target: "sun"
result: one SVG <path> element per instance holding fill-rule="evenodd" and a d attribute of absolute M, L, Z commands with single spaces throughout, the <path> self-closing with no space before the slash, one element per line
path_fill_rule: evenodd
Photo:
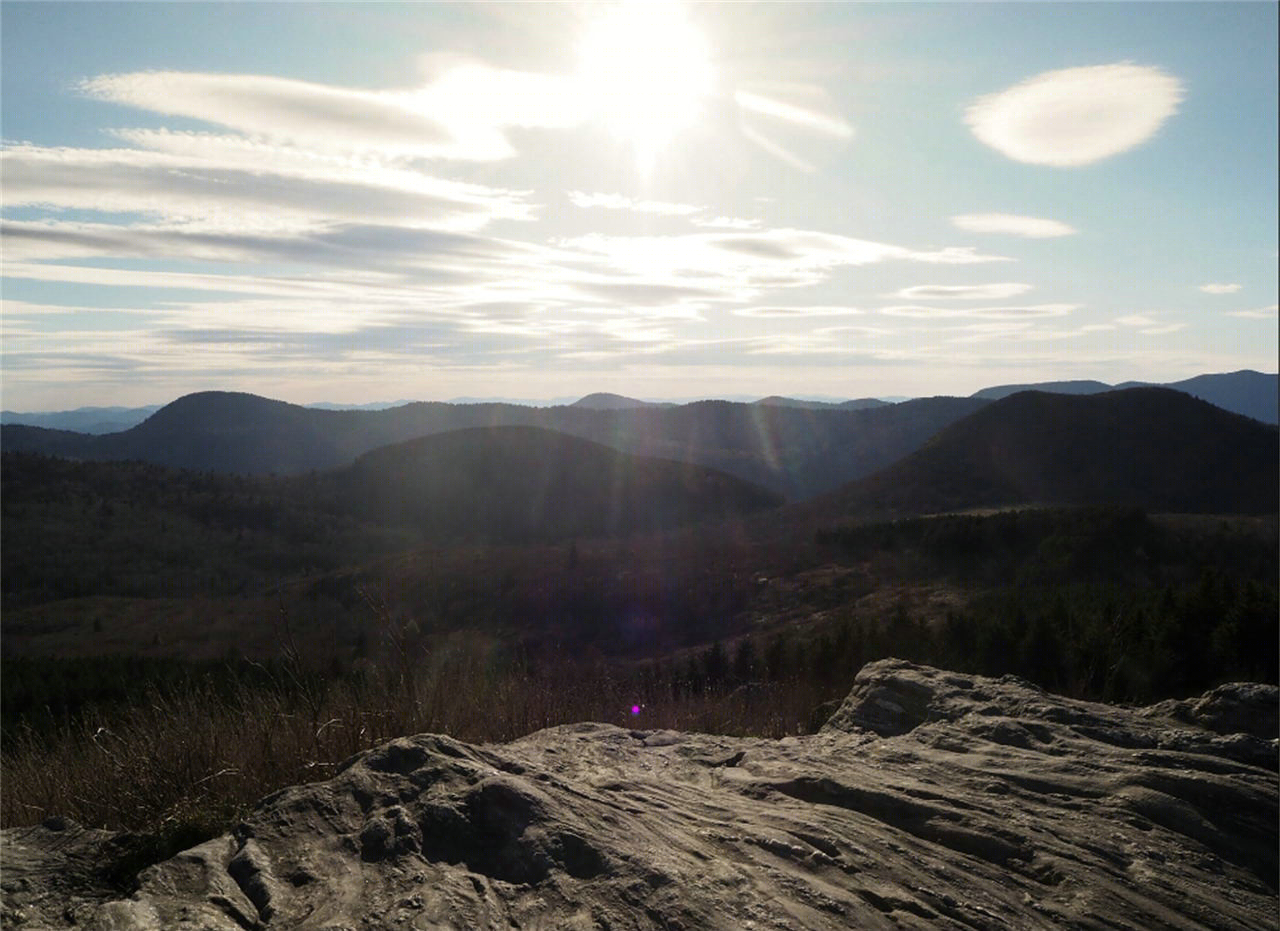
<path fill-rule="evenodd" d="M 645 170 L 680 131 L 696 124 L 714 90 L 715 76 L 706 39 L 690 20 L 683 5 L 671 0 L 622 0 L 602 9 L 587 26 L 580 40 L 577 78 L 589 103 L 591 117 L 634 148 L 639 165 Z"/>

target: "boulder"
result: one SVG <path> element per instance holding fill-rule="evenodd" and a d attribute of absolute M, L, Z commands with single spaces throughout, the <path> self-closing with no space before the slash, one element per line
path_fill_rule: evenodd
<path fill-rule="evenodd" d="M 50 885 L 61 853 L 49 828 L 14 828 L 0 833 L 6 927 L 244 931 L 248 929 L 630 929 L 1065 928 L 1275 928 L 1277 915 L 1277 739 L 1258 710 L 1278 702 L 1275 688 L 1233 685 L 1191 702 L 1130 709 L 1065 699 L 1013 678 L 987 679 L 886 659 L 863 668 L 850 695 L 817 735 L 772 740 L 632 730 L 592 722 L 551 728 L 503 745 L 469 745 L 438 734 L 404 737 L 355 757 L 327 781 L 288 788 L 264 799 L 233 831 L 143 871 L 135 894 L 120 898 L 88 884 Z M 113 841 L 99 832 L 80 832 L 80 855 Z"/>

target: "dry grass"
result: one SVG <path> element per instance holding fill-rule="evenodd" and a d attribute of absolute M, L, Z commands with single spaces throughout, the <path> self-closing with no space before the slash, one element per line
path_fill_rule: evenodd
<path fill-rule="evenodd" d="M 533 672 L 496 660 L 494 650 L 475 641 L 446 644 L 426 655 L 393 631 L 381 661 L 343 679 L 326 680 L 288 661 L 265 682 L 243 683 L 226 690 L 198 684 L 169 694 L 154 693 L 124 710 L 92 709 L 52 733 L 19 732 L 7 735 L 0 817 L 6 826 L 33 823 L 55 812 L 85 824 L 192 842 L 226 829 L 259 798 L 283 786 L 326 778 L 345 758 L 395 737 L 420 732 L 446 733 L 469 742 L 505 741 L 553 725 L 590 720 L 643 729 L 661 728 L 778 737 L 807 730 L 813 707 L 832 696 L 805 680 L 691 693 L 686 684 L 646 677 L 599 663 L 560 661 Z M 179 848 L 160 844 L 157 850 L 166 855 Z"/>

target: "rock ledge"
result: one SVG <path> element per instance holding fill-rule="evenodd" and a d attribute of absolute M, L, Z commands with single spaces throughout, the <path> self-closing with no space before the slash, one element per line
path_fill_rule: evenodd
<path fill-rule="evenodd" d="M 1196 699 L 1131 709 L 1067 700 L 1010 677 L 987 680 L 886 659 L 863 668 L 848 698 L 818 735 L 777 741 L 629 730 L 602 724 L 563 725 L 502 745 L 471 746 L 437 734 L 398 739 L 352 759 L 329 781 L 290 788 L 267 797 L 235 830 L 144 871 L 137 894 L 119 900 L 79 878 L 118 838 L 59 822 L 0 832 L 5 928 L 176 929 L 558 929 L 1133 928 L 1276 928 L 1277 919 L 1277 689 L 1237 683 Z"/>

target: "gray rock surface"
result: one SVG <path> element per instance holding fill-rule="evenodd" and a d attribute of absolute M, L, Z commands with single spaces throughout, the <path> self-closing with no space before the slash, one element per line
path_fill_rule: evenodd
<path fill-rule="evenodd" d="M 1196 700 L 1127 709 L 1062 699 L 1015 678 L 984 679 L 888 660 L 864 667 L 850 695 L 819 734 L 776 741 L 636 730 L 590 723 L 552 728 L 504 745 L 471 746 L 437 734 L 400 738 L 350 761 L 328 782 L 293 787 L 269 796 L 233 831 L 142 872 L 138 893 L 120 900 L 73 878 L 95 848 L 109 853 L 112 837 L 67 825 L 6 830 L 2 840 L 5 927 L 128 929 L 555 929 L 1134 928 L 1277 928 L 1277 742 L 1274 727 L 1276 688 L 1228 685 Z"/>

